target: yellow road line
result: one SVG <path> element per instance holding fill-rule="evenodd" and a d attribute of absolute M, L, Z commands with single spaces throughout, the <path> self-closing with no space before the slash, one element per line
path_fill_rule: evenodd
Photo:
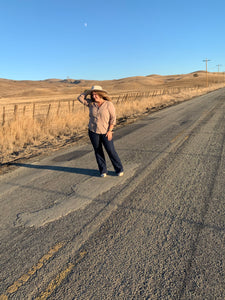
<path fill-rule="evenodd" d="M 36 300 L 43 300 L 48 298 L 53 292 L 61 283 L 71 272 L 74 266 L 73 264 L 69 264 L 68 267 L 59 274 L 58 273 L 57 277 L 50 282 L 45 292 L 42 292 L 40 296 L 35 299 Z"/>
<path fill-rule="evenodd" d="M 185 131 L 186 130 L 182 130 L 176 137 L 175 135 L 175 139 L 174 137 L 170 142 L 170 143 L 174 143 Z"/>
<path fill-rule="evenodd" d="M 75 263 L 76 264 L 69 263 L 66 269 L 65 269 L 56 276 L 49 284 L 46 290 L 40 294 L 41 295 L 34 299 L 36 300 L 45 300 L 54 292 L 56 288 L 60 286 L 63 280 L 70 274 L 72 270 L 78 262 L 82 260 L 83 258 L 87 253 L 86 251 L 82 251 L 84 252 L 80 252 L 79 256 Z"/>
<path fill-rule="evenodd" d="M 27 282 L 37 271 L 41 269 L 46 262 L 57 252 L 59 251 L 59 249 L 63 247 L 64 243 L 58 243 L 52 248 L 48 251 L 48 253 L 43 256 L 38 262 L 38 263 L 31 268 L 29 270 L 26 274 L 23 275 L 16 281 L 10 286 L 7 289 L 5 294 L 0 295 L 0 300 L 7 300 L 9 295 L 16 292 L 19 288 Z"/>

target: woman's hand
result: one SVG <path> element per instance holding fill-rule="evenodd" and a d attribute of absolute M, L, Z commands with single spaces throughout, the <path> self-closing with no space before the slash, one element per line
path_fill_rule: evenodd
<path fill-rule="evenodd" d="M 106 134 L 106 138 L 107 137 L 109 141 L 111 141 L 113 136 L 113 132 L 112 131 L 108 131 Z"/>

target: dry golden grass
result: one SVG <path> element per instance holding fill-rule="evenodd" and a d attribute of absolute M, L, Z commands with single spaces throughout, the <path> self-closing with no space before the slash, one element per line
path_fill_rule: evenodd
<path fill-rule="evenodd" d="M 210 87 L 200 88 L 196 89 L 196 88 L 181 89 L 180 91 L 173 94 L 168 94 L 160 95 L 152 97 L 147 96 L 143 96 L 134 100 L 128 98 L 128 101 L 116 104 L 115 103 L 118 118 L 126 118 L 133 115 L 137 115 L 142 114 L 147 111 L 147 112 L 153 109 L 159 109 L 163 107 L 169 106 L 183 101 L 188 100 L 194 97 L 205 94 L 216 89 L 223 88 L 225 85 L 224 83 L 220 84 L 216 84 Z"/>
<path fill-rule="evenodd" d="M 135 77 L 101 82 L 83 81 L 74 84 L 67 81 L 63 82 L 57 80 L 53 80 L 38 82 L 13 82 L 5 80 L 0 80 L 0 90 L 3 95 L 0 100 L 0 108 L 5 107 L 5 111 L 8 118 L 5 119 L 4 126 L 0 126 L 0 140 L 1 162 L 6 163 L 22 157 L 27 157 L 38 154 L 48 150 L 57 149 L 66 144 L 70 141 L 74 141 L 82 136 L 86 136 L 86 130 L 88 122 L 88 109 L 84 107 L 76 101 L 72 101 L 85 89 L 94 84 L 99 84 L 109 91 L 116 107 L 117 115 L 117 119 L 135 119 L 140 115 L 149 111 L 174 104 L 225 86 L 223 74 L 208 74 L 210 87 L 205 87 L 205 72 L 192 73 L 194 74 L 170 76 L 163 77 L 155 75 L 144 77 Z M 62 102 L 63 99 L 69 100 L 72 102 Z M 17 105 L 16 114 L 15 113 L 15 104 Z M 35 104 L 35 118 L 34 115 L 34 102 Z M 57 100 L 61 100 L 60 104 Z"/>
<path fill-rule="evenodd" d="M 76 112 L 61 114 L 56 117 L 52 116 L 47 119 L 33 119 L 32 116 L 24 118 L 25 117 L 20 117 L 7 123 L 0 128 L 0 140 L 1 162 L 5 163 L 20 157 L 27 157 L 41 153 L 49 147 L 58 148 L 63 145 L 72 137 L 78 138 L 80 134 L 87 127 L 88 111 L 83 109 Z"/>

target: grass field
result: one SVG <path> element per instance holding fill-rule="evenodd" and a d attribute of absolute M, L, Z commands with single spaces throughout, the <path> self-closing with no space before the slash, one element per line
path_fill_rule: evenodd
<path fill-rule="evenodd" d="M 207 79 L 205 72 L 196 72 L 191 74 L 171 76 L 159 76 L 155 75 L 143 77 L 134 77 L 117 80 L 99 82 L 89 81 L 80 81 L 66 80 L 62 81 L 58 80 L 50 80 L 38 82 L 16 82 L 8 80 L 0 80 L 0 89 L 2 97 L 0 99 L 0 141 L 1 163 L 6 163 L 14 160 L 20 158 L 28 157 L 57 149 L 77 140 L 86 135 L 86 130 L 88 122 L 88 109 L 86 108 L 76 100 L 78 95 L 84 90 L 95 84 L 102 85 L 110 93 L 113 102 L 116 108 L 118 123 L 125 123 L 133 121 L 139 116 L 157 109 L 177 103 L 225 86 L 224 74 L 213 73 L 207 74 Z M 208 85 L 206 87 L 206 78 Z"/>

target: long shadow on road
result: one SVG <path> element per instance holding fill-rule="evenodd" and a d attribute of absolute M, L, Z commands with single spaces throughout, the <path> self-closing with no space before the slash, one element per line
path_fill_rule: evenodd
<path fill-rule="evenodd" d="M 47 165 L 38 165 L 19 163 L 11 163 L 9 164 L 14 166 L 21 167 L 22 167 L 34 169 L 46 170 L 57 171 L 73 173 L 77 174 L 86 175 L 93 177 L 99 177 L 99 171 L 95 169 L 78 168 L 74 167 L 53 166 Z M 116 174 L 112 171 L 108 171 L 108 174 L 111 176 L 116 176 Z"/>

